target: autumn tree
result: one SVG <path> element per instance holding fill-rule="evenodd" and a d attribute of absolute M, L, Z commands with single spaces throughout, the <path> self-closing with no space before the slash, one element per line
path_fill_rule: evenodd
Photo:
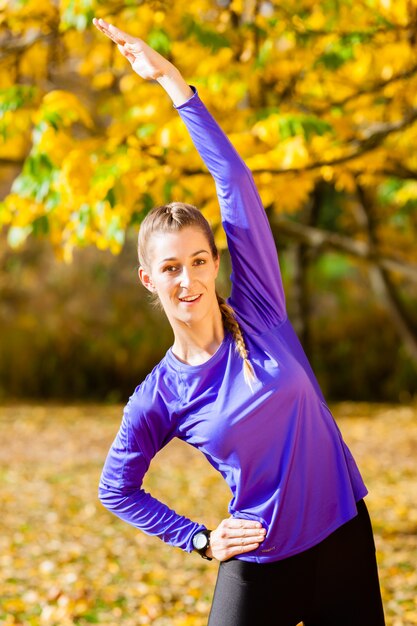
<path fill-rule="evenodd" d="M 348 256 L 355 266 L 368 273 L 373 290 L 386 307 L 413 360 L 417 363 L 417 329 L 409 305 L 417 277 L 417 159 L 414 148 L 417 133 L 417 63 L 415 52 L 417 33 L 417 0 L 281 0 L 193 0 L 133 2 L 129 0 L 12 0 L 0 3 L 0 112 L 0 160 L 3 172 L 1 184 L 6 196 L 0 208 L 0 223 L 7 231 L 9 244 L 16 247 L 30 235 L 48 236 L 58 254 L 68 261 L 75 247 L 90 244 L 119 253 L 129 227 L 138 224 L 152 205 L 177 198 L 200 206 L 214 227 L 219 245 L 225 247 L 214 186 L 164 91 L 139 79 L 111 42 L 92 29 L 92 16 L 103 17 L 141 38 L 167 56 L 197 88 L 253 172 L 275 234 L 289 242 L 294 268 L 295 325 L 308 344 L 309 267 L 329 249 Z"/>

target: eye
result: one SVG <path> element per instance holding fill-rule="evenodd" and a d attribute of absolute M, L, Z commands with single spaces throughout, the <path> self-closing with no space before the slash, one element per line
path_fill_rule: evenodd
<path fill-rule="evenodd" d="M 194 262 L 195 265 L 204 265 L 206 262 L 206 260 L 204 259 L 196 259 Z"/>
<path fill-rule="evenodd" d="M 168 265 L 163 268 L 163 272 L 167 272 L 172 273 L 178 270 L 178 267 L 174 265 Z"/>

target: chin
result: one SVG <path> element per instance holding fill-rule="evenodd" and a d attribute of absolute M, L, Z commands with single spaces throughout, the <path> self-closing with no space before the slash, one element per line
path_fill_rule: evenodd
<path fill-rule="evenodd" d="M 204 313 L 195 311 L 191 312 L 181 312 L 177 317 L 178 320 L 184 323 L 190 324 L 191 323 L 197 323 L 201 322 L 204 318 L 205 317 Z"/>

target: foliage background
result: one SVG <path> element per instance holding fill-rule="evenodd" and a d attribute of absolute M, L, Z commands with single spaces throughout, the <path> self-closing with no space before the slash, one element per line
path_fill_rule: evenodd
<path fill-rule="evenodd" d="M 114 46 L 91 26 L 92 16 L 104 16 L 150 43 L 177 64 L 189 82 L 197 86 L 203 98 L 252 169 L 280 249 L 291 317 L 328 397 L 409 401 L 417 391 L 416 252 L 417 168 L 415 150 L 417 112 L 415 46 L 417 8 L 414 0 L 335 1 L 182 0 L 177 2 L 118 0 L 12 0 L 0 3 L 0 192 L 4 199 L 0 207 L 1 244 L 0 289 L 0 392 L 3 396 L 124 398 L 161 356 L 171 339 L 163 318 L 144 309 L 144 295 L 136 290 L 134 238 L 142 217 L 152 205 L 177 198 L 200 206 L 213 225 L 220 248 L 225 248 L 214 187 L 166 94 L 159 87 L 139 80 Z M 227 292 L 227 261 L 221 287 Z M 66 269 L 56 259 L 76 262 Z"/>

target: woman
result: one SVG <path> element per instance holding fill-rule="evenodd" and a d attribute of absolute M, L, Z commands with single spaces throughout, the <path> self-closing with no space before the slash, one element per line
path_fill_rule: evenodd
<path fill-rule="evenodd" d="M 139 235 L 140 280 L 161 302 L 174 333 L 174 345 L 132 395 L 124 411 L 121 427 L 108 455 L 101 477 L 99 495 L 102 503 L 122 519 L 168 543 L 221 562 L 209 622 L 209 626 L 294 626 L 302 620 L 306 626 L 382 626 L 384 622 L 372 531 L 363 497 L 368 493 L 354 461 L 341 436 L 299 342 L 288 320 L 276 251 L 270 228 L 251 174 L 199 98 L 197 91 L 186 83 L 177 69 L 150 47 L 102 20 L 93 20 L 98 29 L 112 39 L 140 76 L 158 81 L 171 98 L 215 182 L 232 261 L 232 292 L 227 304 L 214 291 L 219 265 L 219 257 L 209 225 L 195 207 L 177 202 L 153 209 L 143 222 Z M 230 485 L 233 496 L 229 506 L 230 517 L 211 530 L 176 513 L 140 488 L 152 457 L 175 436 L 200 449 Z"/>

